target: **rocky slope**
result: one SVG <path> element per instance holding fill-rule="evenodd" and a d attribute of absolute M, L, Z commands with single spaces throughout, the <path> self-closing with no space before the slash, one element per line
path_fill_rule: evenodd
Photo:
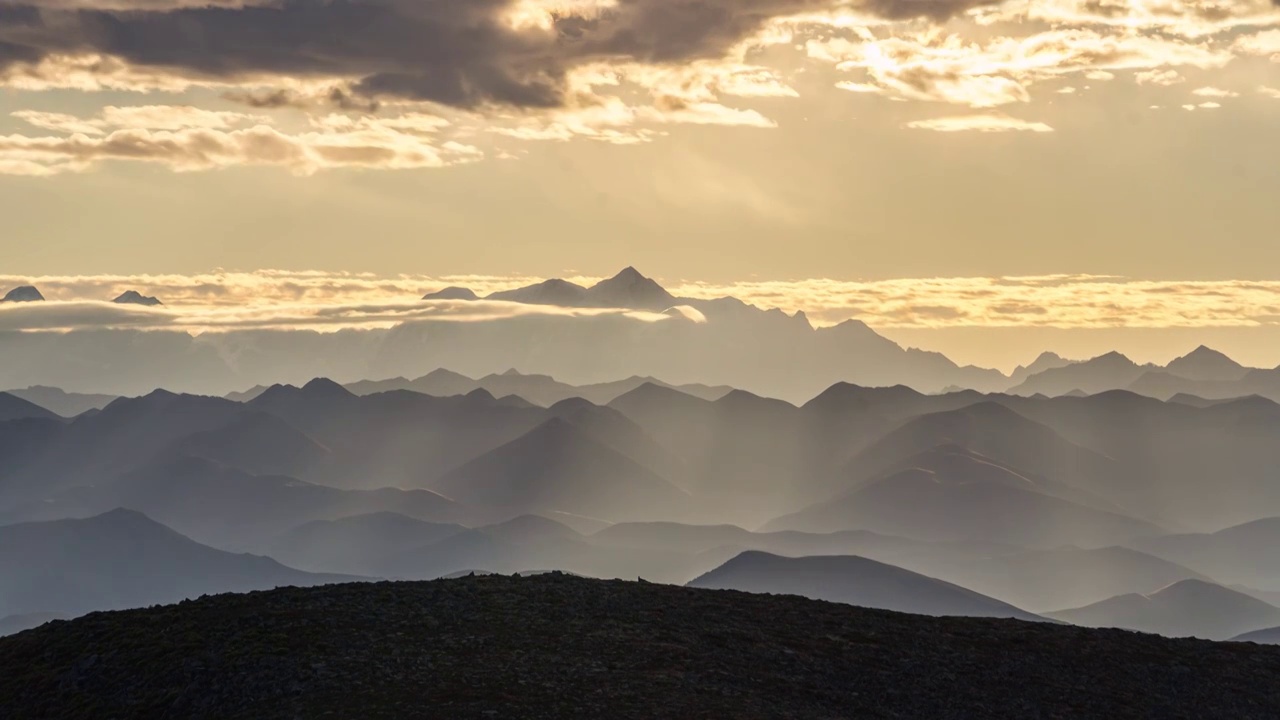
<path fill-rule="evenodd" d="M 1170 639 L 1119 631 L 1083 629 L 1009 620 L 930 618 L 785 597 L 615 581 L 597 581 L 551 574 L 524 578 L 492 576 L 419 583 L 352 584 L 210 597 L 166 607 L 89 615 L 0 639 L 0 718 L 121 718 L 148 717 L 234 718 L 848 718 L 1205 717 L 1272 718 L 1280 712 L 1280 647 Z"/>

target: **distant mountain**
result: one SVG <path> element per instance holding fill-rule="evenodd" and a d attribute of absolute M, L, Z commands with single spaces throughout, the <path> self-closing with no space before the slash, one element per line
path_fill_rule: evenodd
<path fill-rule="evenodd" d="M 0 616 L 31 613 L 56 613 L 75 616 L 92 611 L 170 603 L 211 593 L 247 591 L 289 585 L 311 585 L 353 579 L 348 577 L 315 575 L 293 570 L 265 557 L 231 554 L 201 545 L 136 512 L 117 510 L 86 519 L 0 526 Z"/>
<path fill-rule="evenodd" d="M 136 510 L 204 544 L 230 550 L 259 552 L 283 531 L 310 522 L 376 512 L 396 512 L 432 522 L 451 522 L 467 518 L 467 510 L 431 491 L 382 488 L 375 490 L 346 490 L 303 482 L 287 476 L 255 475 L 197 458 L 178 457 L 156 460 L 100 486 L 73 488 L 36 505 L 32 512 L 45 517 L 68 517 L 88 515 L 118 506 Z"/>
<path fill-rule="evenodd" d="M 1280 627 L 1274 627 L 1242 634 L 1231 639 L 1232 641 L 1241 642 L 1250 642 L 1261 644 L 1280 645 Z"/>
<path fill-rule="evenodd" d="M 29 401 L 63 417 L 70 418 L 92 410 L 100 410 L 118 398 L 114 395 L 69 393 L 59 388 L 43 386 L 33 386 L 23 389 L 10 390 L 8 393 Z"/>
<path fill-rule="evenodd" d="M 609 307 L 622 307 L 658 311 L 664 310 L 680 303 L 677 299 L 654 281 L 642 275 L 632 267 L 627 267 L 613 277 L 599 282 L 586 290 L 586 296 L 588 301 L 598 306 Z"/>
<path fill-rule="evenodd" d="M 1033 376 L 1047 370 L 1055 369 L 1078 363 L 1078 361 L 1065 359 L 1055 353 L 1046 351 L 1041 354 L 1030 364 L 1025 366 L 1019 365 L 1009 376 L 1010 387 L 1016 386 Z"/>
<path fill-rule="evenodd" d="M 4 421 L 30 418 L 47 419 L 57 419 L 59 416 L 49 410 L 34 403 L 24 399 L 16 394 L 7 392 L 0 392 L 0 422 Z"/>
<path fill-rule="evenodd" d="M 1153 556 L 1123 547 L 1088 549 L 1065 547 L 1048 550 L 976 554 L 966 557 L 948 556 L 925 549 L 899 557 L 896 561 L 904 567 L 949 581 L 1036 612 L 1087 605 L 1119 595 L 1153 593 L 1176 582 L 1189 579 L 1205 581 L 1209 578 L 1193 570 Z"/>
<path fill-rule="evenodd" d="M 44 301 L 45 299 L 38 289 L 33 286 L 21 286 L 14 288 L 4 295 L 0 302 L 33 302 Z"/>
<path fill-rule="evenodd" d="M 432 368 L 447 367 L 474 378 L 516 367 L 530 375 L 547 375 L 574 386 L 592 385 L 622 377 L 659 378 L 673 385 L 730 386 L 802 403 L 839 380 L 867 386 L 907 385 L 927 393 L 952 386 L 994 391 L 1006 389 L 1010 380 L 998 370 L 959 366 L 940 353 L 899 346 L 854 318 L 830 327 L 814 327 L 805 315 L 755 307 L 733 298 L 678 298 L 631 268 L 588 288 L 558 279 L 492 295 L 485 299 L 577 308 L 619 308 L 636 312 L 567 313 L 549 310 L 509 313 L 496 308 L 492 316 L 459 323 L 451 318 L 423 317 L 388 328 L 324 333 L 293 330 L 249 330 L 199 334 L 160 330 L 77 331 L 55 334 L 17 334 L 0 345 L 0 387 L 38 384 L 127 395 L 145 394 L 158 386 L 193 393 L 223 395 L 235 388 L 300 383 L 311 377 L 358 378 L 413 378 Z M 243 402 L 254 392 L 233 396 Z"/>
<path fill-rule="evenodd" d="M 1192 380 L 1168 371 L 1151 371 L 1144 374 L 1127 387 L 1130 391 L 1161 399 L 1170 399 L 1180 396 L 1190 396 L 1212 401 L 1234 399 L 1250 396 L 1258 396 L 1280 402 L 1280 369 L 1244 369 L 1241 377 L 1230 380 Z"/>
<path fill-rule="evenodd" d="M 438 291 L 428 293 L 422 297 L 423 300 L 460 300 L 469 301 L 479 299 L 474 291 L 468 288 L 463 287 L 451 286 Z"/>
<path fill-rule="evenodd" d="M 1131 594 L 1114 597 L 1085 607 L 1046 613 L 1048 617 L 1087 627 L 1115 627 L 1176 637 L 1192 636 L 1212 640 L 1226 640 L 1247 632 L 1280 624 L 1280 609 L 1244 594 L 1213 583 L 1197 580 L 1184 580 L 1147 595 Z"/>
<path fill-rule="evenodd" d="M 588 288 L 562 280 L 554 279 L 518 289 L 492 293 L 485 299 L 537 304 L 576 307 L 624 308 L 654 311 L 662 311 L 681 303 L 655 281 L 642 275 L 632 267 L 627 267 L 613 277 L 599 282 Z"/>
<path fill-rule="evenodd" d="M 579 307 L 588 304 L 587 288 L 561 279 L 550 279 L 533 285 L 511 290 L 494 292 L 486 296 L 485 299 L 529 304 L 571 307 Z"/>
<path fill-rule="evenodd" d="M 862 531 L 848 531 L 823 534 L 789 531 L 766 533 L 753 532 L 734 525 L 697 525 L 668 522 L 634 522 L 615 524 L 591 534 L 587 540 L 593 544 L 624 548 L 642 548 L 701 553 L 724 548 L 737 548 L 741 550 L 759 550 L 786 556 L 823 555 L 858 555 L 875 559 L 919 552 L 929 554 L 936 546 L 917 541 Z"/>
<path fill-rule="evenodd" d="M 730 392 L 731 387 L 696 384 L 672 386 L 650 377 L 635 376 L 622 380 L 576 386 L 560 382 L 548 375 L 524 374 L 513 369 L 488 375 L 476 380 L 447 370 L 440 369 L 414 380 L 399 378 L 377 381 L 361 381 L 344 386 L 356 395 L 405 390 L 441 397 L 466 394 L 481 388 L 496 397 L 514 395 L 546 408 L 569 398 L 581 398 L 602 406 L 647 382 L 673 388 L 694 396 L 714 400 Z"/>
<path fill-rule="evenodd" d="M 1267 589 L 1280 589 L 1280 518 L 1268 518 L 1205 534 L 1178 534 L 1147 537 L 1134 539 L 1129 544 L 1141 550 L 1211 575 L 1220 582 Z"/>
<path fill-rule="evenodd" d="M 855 556 L 817 556 L 790 558 L 750 550 L 690 582 L 689 587 L 712 589 L 730 589 L 756 593 L 800 595 L 814 599 L 917 614 L 942 616 L 1000 617 L 1036 621 L 1042 618 L 997 600 L 949 583 L 931 578 L 894 566 Z"/>
<path fill-rule="evenodd" d="M 268 555 L 293 567 L 318 572 L 335 572 L 362 575 L 372 574 L 375 567 L 389 556 L 434 543 L 467 530 L 456 524 L 427 522 L 393 512 L 385 511 L 330 520 L 318 520 L 293 528 L 270 542 L 264 549 Z"/>
<path fill-rule="evenodd" d="M 1089 395 L 1128 387 L 1145 372 L 1155 366 L 1137 364 L 1121 353 L 1113 352 L 1088 360 L 1051 368 L 1030 376 L 1010 390 L 1012 394 L 1027 396 L 1039 393 L 1051 397 L 1061 396 L 1076 391 Z"/>
<path fill-rule="evenodd" d="M 1250 370 L 1219 351 L 1201 345 L 1191 352 L 1172 361 L 1165 368 L 1166 372 L 1195 381 L 1214 382 L 1229 382 L 1242 379 Z"/>
<path fill-rule="evenodd" d="M 379 575 L 393 578 L 424 579 L 452 576 L 460 572 L 481 571 L 505 574 L 558 570 L 585 576 L 612 578 L 630 578 L 643 577 L 655 582 L 681 583 L 712 566 L 704 559 L 682 551 L 635 547 L 613 547 L 595 544 L 564 524 L 539 516 L 523 515 L 504 522 L 479 527 L 450 535 L 438 541 L 387 555 L 373 567 Z"/>
<path fill-rule="evenodd" d="M 1114 544 L 1141 535 L 1162 532 L 1157 526 L 1114 512 L 1094 508 L 1053 494 L 1056 488 L 1039 483 L 998 462 L 955 448 L 941 447 L 904 462 L 903 469 L 889 471 L 843 495 L 771 521 L 762 529 L 819 532 L 859 529 L 929 541 L 951 542 L 962 541 L 999 543 L 1022 547 L 1049 548 L 1067 544 L 1096 547 Z"/>
<path fill-rule="evenodd" d="M 1174 530 L 1221 528 L 1261 517 L 1280 515 L 1280 488 L 1271 469 L 1280 466 L 1280 406 L 1264 401 L 1239 400 L 1203 408 L 1164 402 L 1125 391 L 1113 391 L 1084 398 L 1044 399 L 1001 397 L 998 402 L 1049 428 L 1068 441 L 1103 457 L 1112 471 L 1104 478 L 1084 473 L 1069 479 L 1133 513 Z"/>
<path fill-rule="evenodd" d="M 1036 491 L 1110 512 L 1120 511 L 1113 498 L 1122 497 L 1116 491 L 1122 480 L 1123 469 L 1105 456 L 1069 441 L 1053 430 L 995 401 L 984 399 L 953 410 L 928 411 L 911 418 L 864 448 L 846 462 L 834 479 L 836 489 L 854 487 L 889 472 L 917 467 L 920 456 L 931 455 L 934 462 L 965 462 L 970 469 L 985 470 L 994 462 L 1023 479 L 1014 486 L 1033 487 Z M 966 462 L 960 455 L 971 456 Z"/>
<path fill-rule="evenodd" d="M 646 519 L 665 516 L 688 506 L 688 494 L 634 460 L 592 438 L 587 432 L 560 418 L 552 418 L 523 436 L 445 474 L 432 487 L 446 496 L 465 504 L 507 508 L 518 512 L 561 511 L 608 519 Z"/>
<path fill-rule="evenodd" d="M 14 634 L 43 625 L 54 620 L 65 620 L 69 617 L 60 613 L 38 612 L 0 618 L 0 637 Z"/>
<path fill-rule="evenodd" d="M 112 302 L 118 304 L 130 304 L 146 306 L 161 306 L 164 304 L 154 296 L 146 296 L 134 290 L 128 290 L 115 298 Z"/>
<path fill-rule="evenodd" d="M 288 475 L 313 476 L 323 473 L 323 467 L 333 461 L 333 452 L 274 414 L 249 410 L 221 427 L 196 432 L 179 439 L 165 448 L 167 455 L 202 459 L 257 475 Z"/>

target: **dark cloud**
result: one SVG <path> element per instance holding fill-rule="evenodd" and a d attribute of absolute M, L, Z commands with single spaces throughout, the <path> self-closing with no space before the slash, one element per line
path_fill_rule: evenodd
<path fill-rule="evenodd" d="M 598 59 L 666 63 L 720 56 L 775 17 L 851 5 L 888 18 L 922 17 L 940 19 L 990 0 L 753 0 L 620 0 L 614 7 L 589 15 L 561 14 L 550 28 L 514 28 L 504 19 L 512 0 L 285 0 L 267 5 L 159 9 L 151 2 L 136 10 L 64 9 L 66 0 L 30 0 L 29 5 L 0 5 L 0 65 L 56 52 L 95 52 L 120 57 L 133 64 L 229 79 L 261 73 L 300 77 L 353 76 L 359 99 L 331 97 L 333 104 L 362 103 L 382 95 L 434 101 L 458 107 L 473 107 L 489 103 L 532 108 L 556 106 L 563 102 L 565 75 L 576 65 Z M 265 105 L 295 103 L 298 98 L 285 94 L 241 97 Z"/>

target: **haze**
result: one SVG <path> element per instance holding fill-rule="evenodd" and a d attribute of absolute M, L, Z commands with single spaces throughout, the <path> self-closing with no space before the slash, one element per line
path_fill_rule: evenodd
<path fill-rule="evenodd" d="M 194 717 L 390 716 L 626 717 L 783 715 L 1277 717 L 1280 628 L 1280 203 L 1280 0 L 0 0 L 0 637 L 0 716 L 136 716 L 151 702 Z M 756 664 L 788 679 L 764 681 L 743 670 Z"/>

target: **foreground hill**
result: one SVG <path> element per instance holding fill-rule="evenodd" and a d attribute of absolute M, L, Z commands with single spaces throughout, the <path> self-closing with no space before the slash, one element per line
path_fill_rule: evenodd
<path fill-rule="evenodd" d="M 793 594 L 820 600 L 845 603 L 871 608 L 889 609 L 935 616 L 995 617 L 1036 621 L 1042 619 L 1008 604 L 955 585 L 887 564 L 855 556 L 819 556 L 792 558 L 756 551 L 743 552 L 719 567 L 693 580 L 689 587 L 712 589 L 730 589 L 756 593 Z"/>
<path fill-rule="evenodd" d="M 1270 718 L 1280 712 L 1280 648 L 1166 639 L 1155 636 L 990 619 L 930 618 L 782 597 L 548 575 L 520 578 L 493 576 L 421 583 L 353 584 L 211 597 L 174 606 L 92 615 L 0 639 L 0 717 L 13 718 L 169 717 L 267 720 L 293 717 L 390 718 L 823 718 L 1203 717 Z"/>

